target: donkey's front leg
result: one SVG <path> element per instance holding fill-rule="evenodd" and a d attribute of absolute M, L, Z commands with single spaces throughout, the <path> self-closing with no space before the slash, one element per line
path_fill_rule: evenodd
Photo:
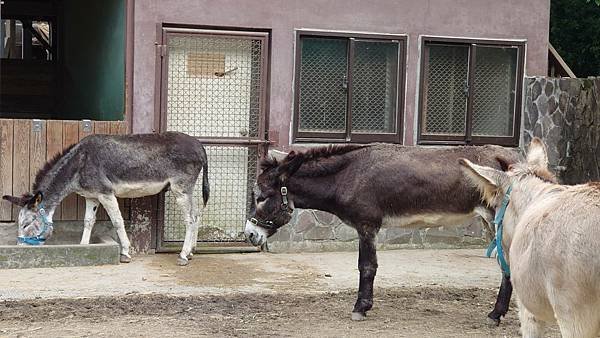
<path fill-rule="evenodd" d="M 84 228 L 83 233 L 80 244 L 89 244 L 92 230 L 96 221 L 96 217 L 97 209 L 99 205 L 99 200 L 91 198 L 85 198 L 86 206 L 84 221 Z"/>
<path fill-rule="evenodd" d="M 372 308 L 373 302 L 373 285 L 378 266 L 376 254 L 375 241 L 377 230 L 369 230 L 365 231 L 359 231 L 359 253 L 358 266 L 360 274 L 358 298 L 352 312 L 352 320 L 362 320 L 366 318 L 366 312 Z"/>
<path fill-rule="evenodd" d="M 502 316 L 505 316 L 508 311 L 513 288 L 510 278 L 503 273 L 503 276 L 500 288 L 498 293 L 496 302 L 493 310 L 488 314 L 488 318 L 492 320 L 497 327 L 500 323 Z"/>
<path fill-rule="evenodd" d="M 118 204 L 117 199 L 114 195 L 99 195 L 98 198 L 99 202 L 103 205 L 117 231 L 117 234 L 121 244 L 121 248 L 120 263 L 128 263 L 131 261 L 131 257 L 129 254 L 130 242 L 127 236 L 124 225 L 124 221 L 121 214 Z"/>

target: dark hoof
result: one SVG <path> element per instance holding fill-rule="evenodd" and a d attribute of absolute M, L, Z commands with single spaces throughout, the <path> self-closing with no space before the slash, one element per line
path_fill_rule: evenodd
<path fill-rule="evenodd" d="M 351 317 L 352 320 L 355 321 L 361 321 L 366 320 L 366 313 L 356 312 L 352 312 Z"/>
<path fill-rule="evenodd" d="M 489 313 L 491 314 L 488 314 L 487 321 L 490 325 L 491 326 L 499 326 L 501 321 L 500 316 L 493 314 Z"/>
<path fill-rule="evenodd" d="M 188 265 L 188 259 L 184 258 L 183 258 L 179 256 L 177 259 L 177 264 L 180 266 L 184 266 Z"/>
<path fill-rule="evenodd" d="M 131 257 L 121 254 L 120 257 L 120 263 L 130 263 L 131 261 Z"/>

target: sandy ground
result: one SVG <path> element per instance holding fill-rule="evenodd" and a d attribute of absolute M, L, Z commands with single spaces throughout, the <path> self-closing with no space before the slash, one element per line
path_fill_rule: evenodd
<path fill-rule="evenodd" d="M 500 277 L 496 262 L 483 256 L 483 250 L 397 250 L 379 252 L 379 269 L 375 284 L 375 305 L 365 322 L 351 322 L 350 313 L 356 297 L 358 274 L 355 252 L 297 254 L 258 254 L 196 255 L 188 267 L 175 266 L 176 255 L 137 256 L 132 263 L 115 266 L 16 270 L 0 270 L 0 337 L 77 337 L 250 336 L 303 337 L 309 336 L 355 337 L 373 334 L 379 337 L 518 337 L 517 314 L 513 307 L 500 327 L 491 327 L 485 318 L 494 301 Z M 548 336 L 557 336 L 556 328 L 550 328 Z"/>

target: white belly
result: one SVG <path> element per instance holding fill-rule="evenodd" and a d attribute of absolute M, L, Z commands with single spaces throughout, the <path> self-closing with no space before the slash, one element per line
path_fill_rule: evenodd
<path fill-rule="evenodd" d="M 460 226 L 465 225 L 473 219 L 477 214 L 473 212 L 461 214 L 459 213 L 427 213 L 398 216 L 387 216 L 383 218 L 382 227 L 418 228 L 422 228 L 446 226 Z"/>
<path fill-rule="evenodd" d="M 125 183 L 120 183 L 113 185 L 113 189 L 116 197 L 123 198 L 135 198 L 154 195 L 159 193 L 167 185 L 168 181 L 162 182 L 147 182 Z"/>

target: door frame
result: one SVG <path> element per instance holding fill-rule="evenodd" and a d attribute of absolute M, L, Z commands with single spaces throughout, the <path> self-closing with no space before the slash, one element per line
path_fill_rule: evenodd
<path fill-rule="evenodd" d="M 258 136 L 233 138 L 229 137 L 196 137 L 200 141 L 206 145 L 256 147 L 259 159 L 267 155 L 270 142 L 268 136 L 270 78 L 270 47 L 271 31 L 267 29 L 256 30 L 252 29 L 225 27 L 209 27 L 190 25 L 182 25 L 159 23 L 157 27 L 157 38 L 155 44 L 156 51 L 155 56 L 156 60 L 155 75 L 155 97 L 154 132 L 166 132 L 167 124 L 168 63 L 167 40 L 168 36 L 179 35 L 189 36 L 194 35 L 241 39 L 258 39 L 262 40 L 261 49 L 261 69 L 264 75 L 261 79 L 262 92 L 260 93 L 259 106 Z M 156 252 L 180 252 L 182 242 L 164 241 L 165 194 L 158 194 L 157 222 L 153 234 Z M 195 252 L 225 252 L 260 251 L 260 249 L 243 242 L 204 242 L 198 241 Z"/>

